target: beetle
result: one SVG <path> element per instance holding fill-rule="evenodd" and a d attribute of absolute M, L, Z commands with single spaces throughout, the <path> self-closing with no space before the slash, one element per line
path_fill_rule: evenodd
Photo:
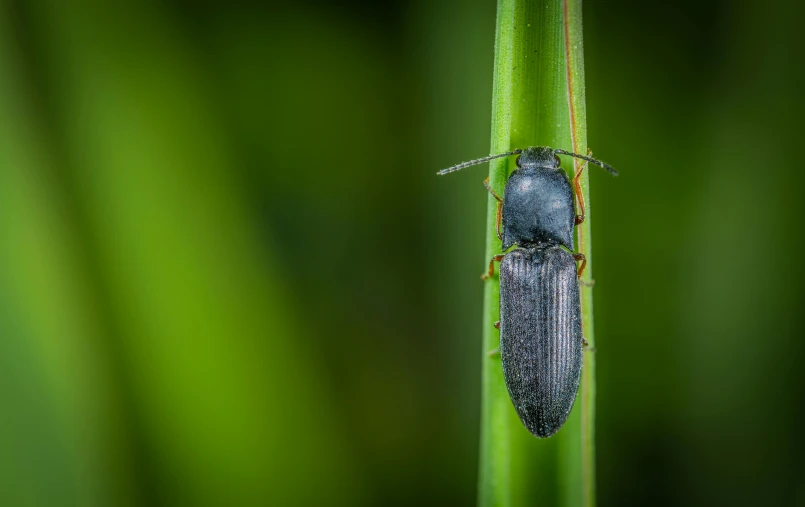
<path fill-rule="evenodd" d="M 537 437 L 544 438 L 554 435 L 566 421 L 574 403 L 581 377 L 583 339 L 581 321 L 579 281 L 587 260 L 582 253 L 574 253 L 573 228 L 584 221 L 585 209 L 579 179 L 587 163 L 593 163 L 617 176 L 617 170 L 600 160 L 550 147 L 539 146 L 520 149 L 459 164 L 438 172 L 442 175 L 494 159 L 515 155 L 517 168 L 507 179 L 502 199 L 490 186 L 487 178 L 483 183 L 497 201 L 496 231 L 504 253 L 493 257 L 483 279 L 494 276 L 494 262 L 500 262 L 500 321 L 494 325 L 500 330 L 500 355 L 505 383 L 518 416 L 526 428 Z M 570 182 L 557 155 L 568 155 L 587 161 Z M 574 190 L 579 204 L 577 214 L 574 200 Z"/>

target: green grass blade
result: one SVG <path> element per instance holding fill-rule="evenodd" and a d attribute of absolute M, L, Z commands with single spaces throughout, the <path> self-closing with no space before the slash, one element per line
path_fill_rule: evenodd
<path fill-rule="evenodd" d="M 491 154 L 537 145 L 546 145 L 585 154 L 587 149 L 581 10 L 581 0 L 499 0 L 496 32 Z M 503 381 L 499 357 L 489 357 L 486 353 L 499 345 L 499 333 L 493 326 L 499 315 L 499 282 L 496 278 L 487 282 L 484 297 L 481 442 L 479 476 L 479 506 L 502 506 L 532 502 L 537 499 L 548 504 L 595 506 L 594 403 L 594 355 L 588 351 L 594 346 L 591 287 L 581 286 L 584 335 L 591 348 L 585 351 L 581 390 L 568 422 L 556 436 L 547 440 L 536 440 L 522 427 L 511 405 Z M 587 204 L 587 219 L 578 229 L 577 251 L 586 254 L 588 262 L 583 281 L 591 281 L 590 204 L 586 170 L 581 179 L 582 192 Z M 501 194 L 507 176 L 514 168 L 513 157 L 490 162 L 490 185 Z M 496 201 L 490 196 L 487 219 L 487 259 L 500 251 L 500 242 L 495 233 Z M 582 166 L 577 160 L 566 157 L 562 164 L 571 176 Z"/>
<path fill-rule="evenodd" d="M 497 320 L 499 303 L 499 283 L 496 277 L 487 281 L 484 296 L 482 368 L 482 402 L 479 480 L 479 506 L 507 506 L 511 504 L 509 469 L 510 465 L 510 448 L 509 423 L 511 408 L 501 371 L 499 358 L 490 357 L 487 352 L 499 346 L 499 335 L 493 324 Z M 491 154 L 509 151 L 511 138 L 509 117 L 512 105 L 513 71 L 514 0 L 500 0 L 498 5 L 495 49 Z M 496 211 L 496 201 L 491 196 L 487 218 L 487 230 L 493 232 L 488 235 L 485 253 L 487 260 L 501 249 L 495 233 Z M 509 157 L 490 161 L 490 184 L 493 188 L 502 189 L 508 173 Z"/>
<path fill-rule="evenodd" d="M 581 414 L 580 413 L 582 506 L 594 507 L 596 496 L 595 465 L 595 354 L 588 351 L 595 350 L 595 341 L 593 319 L 591 225 L 590 214 L 589 174 L 586 170 L 580 179 L 583 198 L 586 204 L 587 212 L 585 221 L 577 227 L 577 251 L 584 254 L 588 260 L 581 287 L 582 321 L 583 332 L 590 346 L 585 353 L 579 397 Z M 566 67 L 567 71 L 569 115 L 571 119 L 572 150 L 576 153 L 587 153 L 586 108 L 583 45 L 582 0 L 563 0 L 564 15 Z M 580 168 L 581 160 L 573 159 L 576 171 Z"/>

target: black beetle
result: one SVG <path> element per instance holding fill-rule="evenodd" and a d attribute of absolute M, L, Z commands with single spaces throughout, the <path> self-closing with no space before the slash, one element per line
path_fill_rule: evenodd
<path fill-rule="evenodd" d="M 507 179 L 503 199 L 498 196 L 485 180 L 484 185 L 497 200 L 497 231 L 504 252 L 517 244 L 517 248 L 493 257 L 483 279 L 494 275 L 494 262 L 500 262 L 500 320 L 496 325 L 500 330 L 500 354 L 505 382 L 516 411 L 526 428 L 537 437 L 549 437 L 556 433 L 567 420 L 577 393 L 581 375 L 583 338 L 578 280 L 585 267 L 586 259 L 581 253 L 574 253 L 573 228 L 584 221 L 585 210 L 579 182 L 584 166 L 574 175 L 572 188 L 566 173 L 560 166 L 559 154 L 573 156 L 598 165 L 616 175 L 615 169 L 603 162 L 589 157 L 547 147 L 530 147 L 459 164 L 437 172 L 441 175 L 497 158 L 518 155 L 517 168 Z M 579 215 L 574 204 L 574 186 L 579 203 Z M 575 262 L 580 261 L 578 271 Z"/>

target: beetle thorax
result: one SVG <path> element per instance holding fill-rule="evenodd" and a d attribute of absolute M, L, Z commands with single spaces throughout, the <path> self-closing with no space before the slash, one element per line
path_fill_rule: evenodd
<path fill-rule="evenodd" d="M 503 249 L 505 250 L 516 244 L 521 246 L 560 245 L 572 250 L 573 246 L 572 234 L 575 221 L 575 209 L 572 189 L 567 177 L 563 171 L 550 168 L 523 168 L 515 171 L 508 179 L 504 195 L 503 216 Z"/>

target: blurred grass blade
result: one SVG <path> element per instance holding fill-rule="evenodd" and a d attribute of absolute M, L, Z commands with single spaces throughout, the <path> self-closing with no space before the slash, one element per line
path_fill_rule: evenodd
<path fill-rule="evenodd" d="M 495 49 L 491 153 L 502 153 L 511 149 L 537 145 L 551 146 L 585 154 L 587 149 L 583 61 L 581 0 L 540 0 L 526 1 L 500 0 L 498 6 Z M 486 352 L 499 346 L 499 333 L 493 326 L 499 315 L 499 282 L 496 278 L 486 284 L 484 300 L 481 439 L 479 477 L 479 504 L 484 506 L 534 503 L 593 506 L 595 502 L 594 437 L 594 356 L 585 351 L 581 390 L 570 417 L 562 430 L 550 440 L 537 440 L 522 427 L 511 405 L 503 380 L 499 358 L 490 358 Z M 585 254 L 588 262 L 583 281 L 591 280 L 590 221 L 587 171 L 580 180 L 587 205 L 587 219 L 578 229 L 578 251 Z M 490 184 L 498 193 L 502 193 L 506 178 L 514 167 L 512 158 L 493 160 L 490 164 Z M 500 243 L 495 233 L 496 202 L 490 197 L 488 205 L 486 259 L 500 252 Z M 592 322 L 592 294 L 589 286 L 582 285 L 583 330 L 591 350 L 594 345 Z M 571 176 L 581 166 L 576 159 L 564 158 L 563 165 Z"/>
<path fill-rule="evenodd" d="M 273 247 L 262 239 L 265 226 L 239 183 L 237 169 L 195 51 L 178 41 L 169 11 L 160 5 L 138 2 L 111 5 L 80 1 L 67 4 L 40 0 L 29 3 L 29 15 L 39 45 L 51 49 L 42 73 L 55 83 L 48 101 L 54 150 L 63 170 L 42 169 L 41 181 L 58 176 L 72 204 L 76 242 L 87 256 L 86 277 L 56 294 L 87 291 L 99 310 L 86 319 L 103 319 L 99 348 L 113 350 L 102 364 L 111 363 L 109 375 L 125 395 L 120 418 L 130 422 L 122 439 L 133 456 L 120 458 L 122 478 L 134 477 L 144 505 L 220 505 L 355 504 L 348 452 L 332 424 L 338 411 L 330 402 L 297 306 L 288 297 L 288 285 Z M 17 205 L 0 223 L 12 222 L 23 239 L 58 227 L 33 221 L 27 212 L 37 201 L 29 206 Z M 18 277 L 40 278 L 67 265 L 57 254 L 46 272 L 40 259 L 19 247 L 13 256 L 32 259 Z M 67 348 L 66 334 L 54 317 L 52 325 L 31 327 L 47 346 Z M 80 476 L 97 477 L 92 466 L 105 472 L 98 488 L 116 479 L 113 471 L 102 466 L 115 449 L 100 448 L 98 464 L 82 465 Z M 66 364 L 89 362 L 77 353 L 85 336 L 76 325 L 75 351 L 47 353 L 67 355 Z M 118 490 L 110 491 L 97 505 L 125 505 Z M 61 243 L 43 246 L 20 244 L 49 254 L 60 251 Z M 5 97 L 0 96 L 0 112 L 13 111 Z M 30 175 L 33 199 L 46 200 L 33 193 L 41 185 Z M 55 293 L 57 281 L 70 275 L 59 273 L 48 288 Z M 83 489 L 74 505 L 93 505 L 83 501 Z M 33 296 L 26 307 L 37 307 Z"/>

